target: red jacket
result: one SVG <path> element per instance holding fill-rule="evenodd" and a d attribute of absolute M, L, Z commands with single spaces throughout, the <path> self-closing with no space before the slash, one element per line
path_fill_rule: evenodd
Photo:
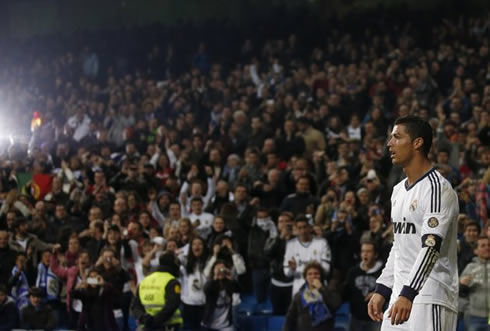
<path fill-rule="evenodd" d="M 53 254 L 51 257 L 50 266 L 52 271 L 61 279 L 66 282 L 66 290 L 67 298 L 66 303 L 68 312 L 70 311 L 71 303 L 71 292 L 76 285 L 77 278 L 79 271 L 78 266 L 67 267 L 63 267 L 59 265 L 57 255 Z"/>

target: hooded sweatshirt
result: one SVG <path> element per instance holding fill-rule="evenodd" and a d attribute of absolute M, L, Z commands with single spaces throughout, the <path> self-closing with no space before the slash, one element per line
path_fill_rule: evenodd
<path fill-rule="evenodd" d="M 367 311 L 367 304 L 365 300 L 366 295 L 374 291 L 377 279 L 380 275 L 382 270 L 383 264 L 381 261 L 377 261 L 371 269 L 364 271 L 361 267 L 362 262 L 358 265 L 351 268 L 348 273 L 345 284 L 344 283 L 343 299 L 349 301 L 352 315 L 357 319 L 366 321 L 370 321 Z"/>
<path fill-rule="evenodd" d="M 467 286 L 463 285 L 460 286 L 460 295 L 463 296 L 469 295 L 469 311 L 472 316 L 487 318 L 490 313 L 490 260 L 483 260 L 478 257 L 474 257 L 472 261 L 465 268 L 460 278 L 464 278 L 466 276 L 471 275 L 472 279 Z"/>

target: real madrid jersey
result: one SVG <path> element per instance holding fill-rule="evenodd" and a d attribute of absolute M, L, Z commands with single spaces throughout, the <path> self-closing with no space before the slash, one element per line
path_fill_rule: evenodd
<path fill-rule="evenodd" d="M 391 305 L 400 294 L 410 299 L 415 303 L 422 303 L 443 305 L 457 312 L 459 283 L 457 269 L 457 216 L 459 212 L 458 198 L 450 183 L 434 169 L 432 169 L 409 187 L 407 179 L 402 181 L 394 187 L 391 200 L 392 207 L 391 218 L 393 224 L 394 242 L 386 266 L 377 281 L 376 292 L 380 293 L 387 297 L 391 297 Z"/>
<path fill-rule="evenodd" d="M 310 262 L 315 261 L 321 264 L 325 272 L 330 273 L 331 253 L 330 248 L 326 240 L 322 238 L 313 238 L 310 242 L 306 243 L 301 242 L 298 237 L 296 237 L 288 241 L 284 258 L 284 274 L 289 277 L 294 276 L 293 287 L 293 295 L 298 292 L 298 291 L 304 283 L 303 272 L 306 265 Z M 294 272 L 290 270 L 288 263 L 294 257 L 297 266 Z"/>

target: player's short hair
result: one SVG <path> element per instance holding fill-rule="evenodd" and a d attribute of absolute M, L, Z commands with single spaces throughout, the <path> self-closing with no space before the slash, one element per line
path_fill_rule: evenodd
<path fill-rule="evenodd" d="M 409 115 L 407 116 L 400 117 L 395 121 L 395 125 L 402 125 L 406 128 L 407 132 L 410 137 L 412 141 L 417 138 L 422 138 L 423 142 L 422 151 L 427 158 L 432 146 L 433 134 L 431 125 L 426 121 L 417 116 Z"/>

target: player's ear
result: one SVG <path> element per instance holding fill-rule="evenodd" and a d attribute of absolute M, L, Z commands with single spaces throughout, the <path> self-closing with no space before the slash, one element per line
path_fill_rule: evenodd
<path fill-rule="evenodd" d="M 418 137 L 413 140 L 413 145 L 416 150 L 418 150 L 422 148 L 424 144 L 424 139 L 422 137 Z"/>

